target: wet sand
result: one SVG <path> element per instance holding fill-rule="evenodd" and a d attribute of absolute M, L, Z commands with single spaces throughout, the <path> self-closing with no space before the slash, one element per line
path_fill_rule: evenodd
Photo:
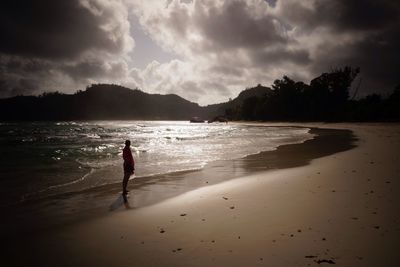
<path fill-rule="evenodd" d="M 58 226 L 32 233 L 27 236 L 15 235 L 17 242 L 7 239 L 6 262 L 11 259 L 18 265 L 72 265 L 117 266 L 125 265 L 146 266 L 253 266 L 257 265 L 274 266 L 303 266 L 335 263 L 344 266 L 397 266 L 397 245 L 400 240 L 400 220 L 397 205 L 400 199 L 399 189 L 400 163 L 399 153 L 400 143 L 400 125 L 382 125 L 310 124 L 306 126 L 351 129 L 358 139 L 356 148 L 350 149 L 354 140 L 352 134 L 343 139 L 343 132 L 324 132 L 328 138 L 310 147 L 310 142 L 298 145 L 283 146 L 274 153 L 263 153 L 249 157 L 239 162 L 232 162 L 233 179 L 221 183 L 209 184 L 222 166 L 217 164 L 204 174 L 206 185 L 152 205 L 134 209 L 127 209 L 123 206 L 108 215 L 76 223 Z M 129 200 L 130 205 L 135 206 L 138 199 L 134 195 Z M 344 140 L 347 148 L 339 146 Z M 327 152 L 336 149 L 335 154 Z M 312 156 L 303 158 L 308 153 Z"/>

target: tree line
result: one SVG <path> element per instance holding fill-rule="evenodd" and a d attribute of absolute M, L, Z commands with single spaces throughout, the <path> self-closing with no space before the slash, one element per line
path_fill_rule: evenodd
<path fill-rule="evenodd" d="M 389 97 L 385 98 L 377 94 L 372 94 L 357 100 L 349 95 L 351 86 L 360 71 L 359 68 L 346 67 L 342 68 L 337 68 L 328 73 L 324 73 L 307 84 L 303 82 L 297 82 L 285 76 L 281 79 L 276 79 L 270 88 L 259 85 L 248 90 L 250 91 L 264 89 L 264 93 L 246 98 L 239 104 L 227 104 L 225 111 L 225 116 L 231 120 L 250 120 L 273 121 L 400 121 L 400 85 L 397 86 Z"/>

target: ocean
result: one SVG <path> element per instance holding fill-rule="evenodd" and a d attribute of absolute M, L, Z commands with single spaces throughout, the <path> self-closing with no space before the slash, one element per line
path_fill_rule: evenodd
<path fill-rule="evenodd" d="M 286 127 L 271 127 L 230 123 L 198 124 L 181 121 L 74 121 L 70 122 L 0 122 L 0 178 L 0 202 L 2 206 L 55 195 L 88 190 L 101 186 L 121 183 L 123 174 L 122 165 L 122 149 L 127 138 L 132 141 L 131 147 L 136 164 L 135 179 L 147 179 L 156 175 L 182 171 L 202 169 L 206 164 L 221 160 L 233 160 L 264 151 L 275 150 L 279 145 L 301 143 L 313 137 L 308 128 Z"/>

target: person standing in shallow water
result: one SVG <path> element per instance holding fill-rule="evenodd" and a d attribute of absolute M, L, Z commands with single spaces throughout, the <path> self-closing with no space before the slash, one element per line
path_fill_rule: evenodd
<path fill-rule="evenodd" d="M 123 158 L 124 162 L 123 164 L 124 174 L 122 186 L 123 186 L 123 190 L 122 194 L 125 195 L 130 191 L 127 190 L 127 186 L 129 179 L 129 177 L 134 174 L 135 169 L 135 165 L 134 161 L 130 147 L 131 143 L 129 139 L 125 141 L 125 146 L 123 150 Z"/>

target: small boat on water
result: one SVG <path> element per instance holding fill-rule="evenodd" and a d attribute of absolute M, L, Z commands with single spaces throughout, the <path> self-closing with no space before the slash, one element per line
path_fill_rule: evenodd
<path fill-rule="evenodd" d="M 212 119 L 207 121 L 209 122 L 207 123 L 220 122 L 228 123 L 228 119 L 222 116 L 217 116 Z"/>
<path fill-rule="evenodd" d="M 198 117 L 192 117 L 190 120 L 191 123 L 203 123 L 206 122 Z"/>

